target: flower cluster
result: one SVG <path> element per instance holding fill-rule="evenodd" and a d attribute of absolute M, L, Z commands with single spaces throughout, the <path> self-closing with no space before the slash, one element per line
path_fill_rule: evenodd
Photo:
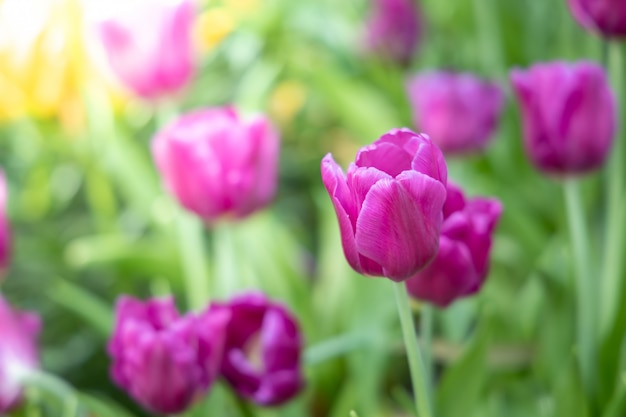
<path fill-rule="evenodd" d="M 205 395 L 215 380 L 222 375 L 239 395 L 263 406 L 277 405 L 292 399 L 303 386 L 300 362 L 302 343 L 296 319 L 284 306 L 268 299 L 261 293 L 245 293 L 225 303 L 214 303 L 199 313 L 179 314 L 172 298 L 153 299 L 143 302 L 124 295 L 117 302 L 115 327 L 108 349 L 112 359 L 112 376 L 115 382 L 144 407 L 154 412 L 170 414 L 182 412 L 201 396 Z"/>

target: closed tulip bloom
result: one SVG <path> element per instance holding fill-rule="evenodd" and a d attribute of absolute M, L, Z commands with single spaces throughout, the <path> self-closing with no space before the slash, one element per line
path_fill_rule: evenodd
<path fill-rule="evenodd" d="M 261 293 L 252 292 L 240 295 L 225 304 L 214 304 L 209 311 L 229 311 L 230 319 L 222 368 L 222 375 L 240 395 L 262 406 L 270 406 L 282 404 L 297 395 L 303 386 L 300 360 L 302 349 L 302 343 L 297 322 L 291 313 L 280 304 L 269 300 Z"/>
<path fill-rule="evenodd" d="M 222 356 L 225 330 L 228 320 L 228 312 L 218 312 L 200 317 L 191 314 L 183 317 L 179 316 L 172 298 L 154 299 L 144 302 L 123 295 L 118 301 L 116 308 L 116 320 L 114 332 L 108 347 L 109 353 L 112 358 L 112 376 L 115 382 L 140 404 L 150 411 L 165 414 L 180 413 L 190 406 L 196 398 L 206 392 L 217 377 Z"/>
<path fill-rule="evenodd" d="M 626 36 L 626 0 L 568 0 L 568 4 L 571 11 L 578 23 L 584 27 L 599 33 L 605 37 L 622 37 Z"/>
<path fill-rule="evenodd" d="M 555 62 L 536 65 L 527 70 L 512 70 L 511 80 L 519 101 L 524 129 L 525 148 L 531 160 L 538 169 L 548 173 L 557 175 L 580 174 L 595 170 L 603 165 L 611 149 L 616 129 L 616 106 L 613 94 L 609 86 L 603 69 L 596 64 L 589 62 L 581 62 L 574 64 Z"/>
<path fill-rule="evenodd" d="M 0 415 L 9 412 L 19 403 L 22 391 L 21 379 L 39 366 L 37 339 L 40 329 L 40 319 L 36 314 L 16 311 L 0 296 Z"/>
<path fill-rule="evenodd" d="M 392 130 L 370 145 L 361 148 L 354 163 L 349 166 L 346 176 L 330 154 L 323 158 L 321 165 L 322 180 L 330 196 L 338 218 L 344 252 L 349 264 L 359 273 L 372 276 L 383 276 L 398 282 L 405 280 L 426 266 L 437 253 L 443 206 L 446 197 L 447 167 L 441 151 L 426 135 L 417 134 L 405 128 Z"/>
<path fill-rule="evenodd" d="M 496 84 L 488 81 L 484 81 L 470 74 L 445 72 L 435 72 L 417 75 L 408 82 L 408 94 L 413 110 L 414 121 L 421 131 L 426 132 L 445 154 L 461 154 L 482 151 L 488 144 L 496 128 L 504 102 L 504 96 L 500 87 Z"/>
<path fill-rule="evenodd" d="M 374 0 L 370 16 L 366 24 L 365 42 L 368 50 L 384 58 L 406 66 L 411 60 L 417 48 L 421 32 L 421 16 L 415 0 Z"/>
<path fill-rule="evenodd" d="M 191 0 L 141 0 L 123 4 L 125 7 L 99 24 L 99 33 L 111 68 L 119 80 L 130 90 L 140 97 L 151 100 L 175 93 L 187 85 L 193 75 L 195 62 L 192 33 L 194 18 L 194 7 Z"/>
<path fill-rule="evenodd" d="M 0 169 L 0 281 L 4 277 L 10 263 L 11 255 L 11 230 L 6 211 L 7 195 L 6 179 L 3 171 Z"/>
<path fill-rule="evenodd" d="M 279 137 L 266 118 L 257 115 L 245 121 L 232 107 L 203 109 L 184 115 L 157 134 L 152 145 L 153 155 L 166 187 L 179 201 L 182 206 L 198 215 L 208 222 L 212 222 L 225 215 L 242 218 L 267 205 L 275 195 L 277 180 Z"/>
<path fill-rule="evenodd" d="M 488 274 L 489 258 L 492 242 L 492 235 L 503 208 L 497 199 L 477 198 L 466 200 L 460 188 L 448 182 L 447 199 L 444 208 L 444 219 L 441 232 L 439 251 L 433 262 L 406 282 L 407 289 L 413 297 L 433 303 L 440 307 L 445 307 L 458 298 L 472 295 L 480 289 Z"/>

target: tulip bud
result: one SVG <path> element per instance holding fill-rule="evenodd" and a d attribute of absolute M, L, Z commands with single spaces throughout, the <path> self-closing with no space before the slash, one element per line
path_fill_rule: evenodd
<path fill-rule="evenodd" d="M 578 23 L 585 28 L 599 33 L 605 37 L 622 37 L 626 36 L 626 0 L 568 0 L 568 4 L 571 11 Z"/>
<path fill-rule="evenodd" d="M 7 197 L 7 190 L 6 179 L 3 171 L 0 169 L 0 281 L 4 277 L 9 266 L 11 255 L 11 230 L 6 211 Z"/>
<path fill-rule="evenodd" d="M 182 206 L 198 215 L 208 222 L 212 222 L 225 215 L 242 218 L 267 205 L 274 196 L 276 190 L 279 146 L 278 134 L 264 117 L 256 116 L 247 121 L 243 120 L 232 107 L 199 110 L 182 116 L 157 134 L 152 145 L 154 159 L 169 192 L 177 198 Z"/>
<path fill-rule="evenodd" d="M 354 163 L 348 169 L 347 178 L 329 153 L 321 162 L 321 171 L 323 182 L 330 196 L 338 218 L 344 252 L 349 264 L 359 273 L 374 276 L 384 276 L 397 282 L 405 280 L 426 266 L 437 253 L 443 206 L 446 197 L 447 167 L 442 153 L 426 135 L 417 134 L 405 128 L 390 131 L 372 144 L 361 149 Z"/>
<path fill-rule="evenodd" d="M 155 1 L 142 0 L 123 4 L 127 7 L 100 23 L 99 34 L 112 70 L 122 83 L 130 90 L 142 98 L 151 100 L 175 93 L 187 85 L 193 74 L 195 62 L 193 40 L 194 7 L 191 0 L 159 0 Z"/>
<path fill-rule="evenodd" d="M 407 290 L 413 297 L 434 303 L 440 307 L 445 307 L 458 298 L 473 294 L 479 290 L 488 274 L 489 255 L 492 242 L 492 235 L 503 208 L 497 199 L 475 198 L 466 201 L 460 188 L 448 182 L 446 203 L 443 210 L 445 216 L 441 232 L 439 251 L 433 262 L 424 269 L 406 281 Z"/>
<path fill-rule="evenodd" d="M 251 400 L 260 405 L 269 406 L 282 404 L 297 395 L 303 385 L 300 361 L 302 346 L 300 334 L 296 320 L 285 307 L 269 300 L 261 293 L 247 293 L 236 297 L 226 304 L 214 304 L 209 311 L 227 311 L 231 314 L 221 371 L 224 377 L 240 395 Z"/>
<path fill-rule="evenodd" d="M 525 148 L 531 160 L 538 169 L 547 173 L 560 175 L 579 174 L 595 170 L 603 165 L 610 151 L 616 128 L 616 104 L 603 69 L 596 64 L 589 62 L 570 64 L 559 62 L 536 64 L 528 70 L 512 70 L 511 80 L 520 104 L 524 129 Z"/>
<path fill-rule="evenodd" d="M 384 58 L 403 65 L 409 64 L 417 47 L 421 33 L 421 16 L 415 0 L 374 0 L 370 17 L 366 24 L 365 42 L 368 50 Z"/>
<path fill-rule="evenodd" d="M 38 354 L 37 339 L 40 329 L 40 319 L 36 314 L 16 311 L 0 296 L 0 415 L 8 412 L 17 405 L 21 397 L 22 388 L 20 381 L 28 371 L 38 368 Z"/>
<path fill-rule="evenodd" d="M 143 302 L 124 295 L 117 301 L 115 330 L 108 347 L 113 362 L 111 371 L 114 381 L 139 403 L 150 411 L 166 414 L 182 413 L 199 396 L 206 392 L 217 377 L 222 356 L 225 330 L 229 318 L 227 312 L 218 312 L 200 317 L 192 315 L 180 317 L 171 298 L 157 299 Z"/>
<path fill-rule="evenodd" d="M 482 151 L 488 144 L 493 133 L 496 128 L 504 101 L 503 93 L 497 84 L 481 80 L 469 74 L 442 72 L 417 75 L 408 82 L 408 93 L 413 109 L 414 122 L 422 131 L 427 133 L 431 138 L 441 149 L 445 154 L 459 154 Z"/>

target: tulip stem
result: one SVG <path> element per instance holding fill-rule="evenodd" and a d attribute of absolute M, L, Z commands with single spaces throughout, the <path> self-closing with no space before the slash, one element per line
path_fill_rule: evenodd
<path fill-rule="evenodd" d="M 422 345 L 422 351 L 424 359 L 426 380 L 427 381 L 426 386 L 429 391 L 428 393 L 431 403 L 433 398 L 432 386 L 433 388 L 434 374 L 432 352 L 432 341 L 434 317 L 434 308 L 428 303 L 422 303 L 420 310 L 420 329 Z"/>
<path fill-rule="evenodd" d="M 72 387 L 63 380 L 55 376 L 39 370 L 30 370 L 25 372 L 21 378 L 21 383 L 28 387 L 49 393 L 58 398 L 63 405 L 63 417 L 73 417 L 78 414 L 79 406 L 79 400 L 73 387 Z"/>
<path fill-rule="evenodd" d="M 426 369 L 423 357 L 417 341 L 417 337 L 413 320 L 412 312 L 410 308 L 408 296 L 404 283 L 396 283 L 394 286 L 395 294 L 408 360 L 413 389 L 415 405 L 418 417 L 433 417 L 432 407 L 429 395 L 428 381 L 426 375 Z"/>
<path fill-rule="evenodd" d="M 583 385 L 589 394 L 593 393 L 595 385 L 595 377 L 594 364 L 596 356 L 595 333 L 596 325 L 595 302 L 595 281 L 592 276 L 589 258 L 589 241 L 584 218 L 583 207 L 578 181 L 574 179 L 567 179 L 564 184 L 564 188 L 568 215 L 568 220 L 572 245 L 576 283 L 577 306 L 576 311 L 578 356 L 579 364 Z"/>

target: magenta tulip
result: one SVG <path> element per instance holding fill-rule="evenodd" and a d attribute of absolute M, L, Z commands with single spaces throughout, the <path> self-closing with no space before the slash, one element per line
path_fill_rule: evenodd
<path fill-rule="evenodd" d="M 406 281 L 407 290 L 414 297 L 444 307 L 456 299 L 474 294 L 480 289 L 488 274 L 489 258 L 492 242 L 492 235 L 503 208 L 497 199 L 475 198 L 466 201 L 460 188 L 448 182 L 446 203 L 444 207 L 444 219 L 441 233 L 439 251 L 433 262 L 424 269 Z"/>
<path fill-rule="evenodd" d="M 488 144 L 496 128 L 504 102 L 504 96 L 499 86 L 494 83 L 481 80 L 470 74 L 445 72 L 435 72 L 417 75 L 408 82 L 408 95 L 413 108 L 414 121 L 421 131 L 426 132 L 445 154 L 461 154 L 482 151 Z"/>
<path fill-rule="evenodd" d="M 0 281 L 4 277 L 9 266 L 11 258 L 11 230 L 6 211 L 7 197 L 7 190 L 6 179 L 3 171 L 0 169 Z"/>
<path fill-rule="evenodd" d="M 157 134 L 152 145 L 154 159 L 167 188 L 179 201 L 182 206 L 198 215 L 208 222 L 212 222 L 224 216 L 242 218 L 267 205 L 274 197 L 277 185 L 279 136 L 264 116 L 256 116 L 244 121 L 232 107 L 199 110 L 182 116 Z"/>
<path fill-rule="evenodd" d="M 560 62 L 536 64 L 528 70 L 512 70 L 511 80 L 519 100 L 524 128 L 525 146 L 531 160 L 538 169 L 547 173 L 558 175 L 579 174 L 595 170 L 603 165 L 611 149 L 616 129 L 616 106 L 613 94 L 608 84 L 604 71 L 599 65 L 589 62 L 580 62 L 572 65 Z"/>
<path fill-rule="evenodd" d="M 222 311 L 197 316 L 190 314 L 180 318 L 172 298 L 154 299 L 144 302 L 123 295 L 117 302 L 115 330 L 108 348 L 112 361 L 112 376 L 115 382 L 140 404 L 150 411 L 166 414 L 180 413 L 189 407 L 198 396 L 205 394 L 218 375 L 226 334 L 225 329 L 229 319 L 228 312 Z"/>
<path fill-rule="evenodd" d="M 214 304 L 209 311 L 227 311 L 230 315 L 230 319 L 222 369 L 222 375 L 240 395 L 260 405 L 266 406 L 279 405 L 293 398 L 303 387 L 300 358 L 303 347 L 297 322 L 290 312 L 280 304 L 269 300 L 262 293 L 247 293 L 236 297 L 226 304 Z"/>
<path fill-rule="evenodd" d="M 39 367 L 37 339 L 40 329 L 40 318 L 36 314 L 16 311 L 0 296 L 0 415 L 10 411 L 19 403 L 22 391 L 22 385 L 21 380 L 31 371 Z"/>
<path fill-rule="evenodd" d="M 571 11 L 578 23 L 585 28 L 599 33 L 605 37 L 622 37 L 626 36 L 626 0 L 568 0 L 568 4 Z"/>
<path fill-rule="evenodd" d="M 366 24 L 365 42 L 368 50 L 384 58 L 402 65 L 407 65 L 411 60 L 418 45 L 421 34 L 421 17 L 416 0 L 374 0 L 370 16 Z"/>
<path fill-rule="evenodd" d="M 176 93 L 188 84 L 193 74 L 195 62 L 192 32 L 194 17 L 194 7 L 191 0 L 161 0 L 151 1 L 143 0 L 134 2 L 99 24 L 99 34 L 112 70 L 122 83 L 130 90 L 140 97 L 151 100 Z"/>
<path fill-rule="evenodd" d="M 354 163 L 348 168 L 347 178 L 329 153 L 321 162 L 322 179 L 331 199 L 338 217 L 344 252 L 349 264 L 359 273 L 374 276 L 384 276 L 398 282 L 407 279 L 426 266 L 437 253 L 443 206 L 446 197 L 447 167 L 442 153 L 426 135 L 417 134 L 406 128 L 392 130 L 370 145 L 362 148 L 359 152 Z"/>

